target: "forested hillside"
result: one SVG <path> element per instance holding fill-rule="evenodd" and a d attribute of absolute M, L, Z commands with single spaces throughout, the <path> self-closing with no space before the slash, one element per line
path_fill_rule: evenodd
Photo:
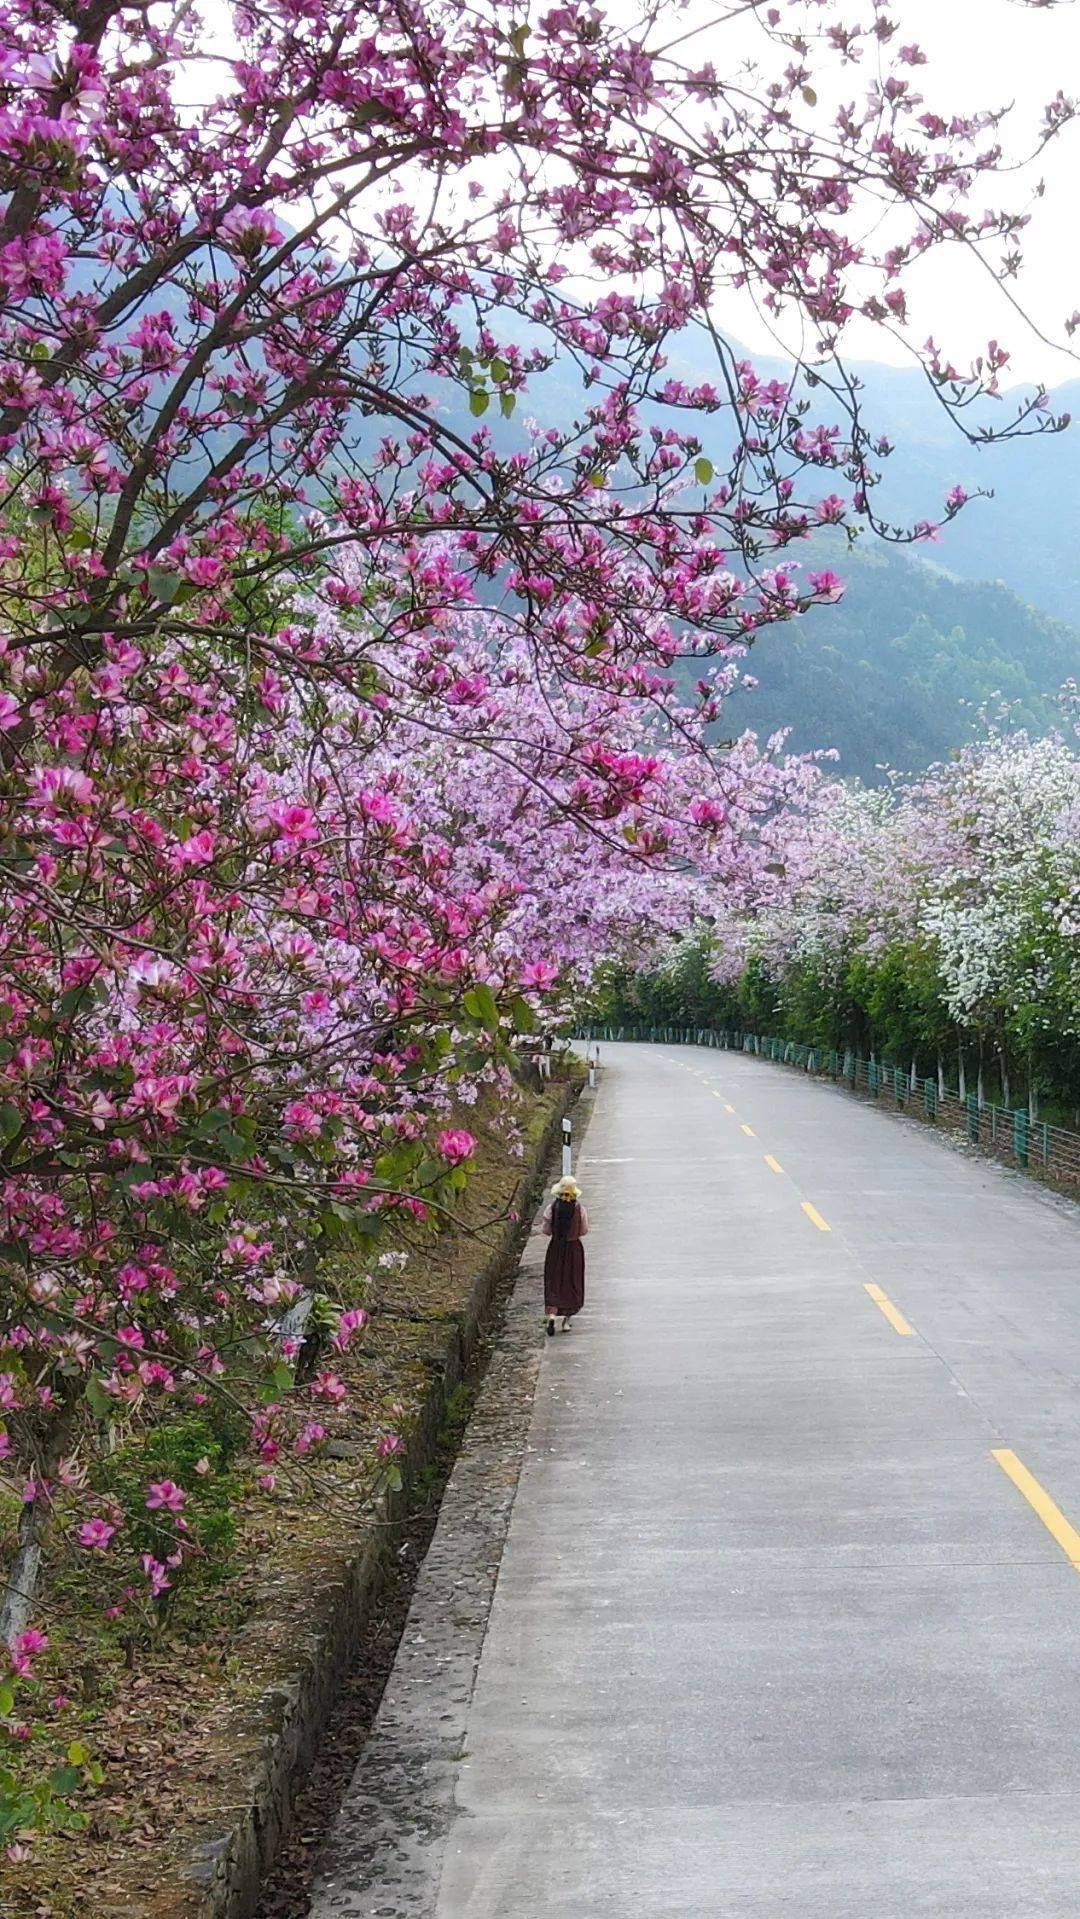
<path fill-rule="evenodd" d="M 884 766 L 911 773 L 957 748 L 976 733 L 979 706 L 1010 702 L 1016 724 L 1041 733 L 1054 724 L 1056 692 L 1067 679 L 1080 677 L 1080 632 L 1037 612 L 1000 583 L 959 580 L 899 550 L 877 547 L 829 558 L 845 579 L 846 593 L 839 605 L 811 610 L 804 618 L 761 635 L 747 665 L 760 684 L 730 702 L 724 726 L 751 727 L 761 735 L 790 724 L 794 748 L 837 747 L 841 772 L 878 782 Z"/>
<path fill-rule="evenodd" d="M 1071 415 L 1073 423 L 1062 432 L 1032 433 L 972 445 L 943 406 L 922 369 L 861 362 L 852 367 L 864 419 L 875 433 L 884 433 L 895 450 L 880 463 L 881 483 L 875 490 L 874 509 L 884 521 L 909 525 L 925 518 L 939 519 L 948 493 L 958 483 L 972 496 L 980 489 L 993 494 L 993 500 L 972 498 L 966 509 L 944 528 L 933 554 L 954 573 L 972 581 L 1003 581 L 1024 599 L 1062 620 L 1080 622 L 1080 550 L 1075 537 L 1080 498 L 1080 382 L 1069 382 L 1049 392 L 1047 418 Z M 671 346 L 670 373 L 691 383 L 717 378 L 713 343 L 699 331 L 687 327 Z M 995 399 L 985 398 L 965 422 L 969 430 L 1002 433 L 1014 418 L 1025 389 L 1016 388 Z M 843 416 L 824 386 L 809 393 L 812 421 L 832 422 Z M 790 379 L 789 363 L 747 350 L 746 355 L 763 378 Z M 708 418 L 701 433 L 710 457 L 720 460 L 724 451 Z"/>

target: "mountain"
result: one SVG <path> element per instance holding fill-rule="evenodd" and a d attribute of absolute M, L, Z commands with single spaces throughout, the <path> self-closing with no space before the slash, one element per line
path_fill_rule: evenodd
<path fill-rule="evenodd" d="M 974 498 L 925 551 L 964 579 L 1002 581 L 1024 600 L 1067 622 L 1080 620 L 1080 379 L 1056 388 L 1048 396 L 1052 415 L 1071 414 L 1074 423 L 1063 432 L 1036 434 L 970 445 L 921 370 L 855 362 L 848 369 L 860 384 L 860 411 L 874 434 L 885 434 L 896 450 L 881 463 L 882 481 L 873 498 L 880 519 L 905 524 L 938 519 L 949 491 L 958 483 L 972 496 L 980 489 L 993 493 L 990 499 Z M 715 379 L 717 362 L 711 341 L 699 330 L 687 329 L 668 344 L 669 374 L 693 383 Z M 1014 417 L 1025 390 L 1014 388 L 997 399 L 985 398 L 963 417 L 968 428 L 1001 428 Z M 750 359 L 763 377 L 789 378 L 791 368 L 782 361 L 735 348 L 736 355 Z M 822 390 L 811 393 L 813 421 L 843 424 L 843 417 Z M 700 428 L 708 453 L 710 421 L 707 417 Z M 718 444 L 714 457 L 718 469 L 723 463 L 724 447 Z M 831 490 L 824 475 L 821 491 Z M 834 490 L 846 491 L 841 479 Z"/>
<path fill-rule="evenodd" d="M 931 543 L 897 546 L 864 532 L 855 548 L 829 544 L 826 559 L 847 583 L 843 601 L 762 633 L 747 663 L 759 686 L 735 697 L 725 713 L 724 730 L 751 728 L 760 735 L 791 725 L 794 750 L 836 746 L 841 770 L 877 782 L 886 768 L 915 773 L 982 729 L 978 709 L 1009 704 L 1013 724 L 1043 733 L 1060 718 L 1054 695 L 1080 671 L 1080 380 L 1050 393 L 1050 414 L 1072 413 L 1077 423 L 1065 430 L 981 443 L 978 428 L 1003 428 L 1016 414 L 1025 392 L 1019 387 L 964 411 L 965 437 L 921 370 L 855 362 L 848 370 L 857 381 L 863 421 L 893 444 L 873 499 L 879 519 L 902 525 L 939 518 L 948 492 L 959 483 L 973 498 Z M 576 365 L 563 358 L 542 377 L 525 407 L 542 418 L 565 423 L 584 404 Z M 719 381 L 715 345 L 700 328 L 688 328 L 666 342 L 667 376 L 693 384 Z M 698 432 L 718 471 L 726 465 L 725 416 L 701 416 Z M 810 390 L 809 422 L 843 423 L 843 416 L 823 386 Z M 790 378 L 790 365 L 734 347 L 765 378 Z M 790 551 L 784 558 L 821 564 L 824 535 Z M 849 491 L 842 477 L 821 474 L 817 491 Z"/>
<path fill-rule="evenodd" d="M 1008 702 L 1012 724 L 1040 733 L 1052 727 L 1058 714 L 1053 695 L 1066 680 L 1080 677 L 1080 632 L 1035 610 L 1000 583 L 963 581 L 896 549 L 880 545 L 828 558 L 847 585 L 843 600 L 762 632 L 750 654 L 746 670 L 758 680 L 757 688 L 736 694 L 725 708 L 724 732 L 750 728 L 762 736 L 789 724 L 793 751 L 829 746 L 839 749 L 838 771 L 877 784 L 887 768 L 910 774 L 947 755 L 981 729 L 978 708 Z"/>

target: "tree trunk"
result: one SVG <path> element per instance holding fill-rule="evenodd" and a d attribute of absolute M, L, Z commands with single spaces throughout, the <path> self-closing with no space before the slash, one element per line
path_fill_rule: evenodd
<path fill-rule="evenodd" d="M 42 1552 L 41 1536 L 44 1514 L 42 1503 L 35 1501 L 23 1507 L 18 1530 L 19 1545 L 5 1573 L 3 1591 L 0 1600 L 0 1641 L 10 1646 L 27 1627 L 32 1611 L 41 1564 Z"/>
<path fill-rule="evenodd" d="M 966 1063 L 962 1043 L 958 1049 L 959 1096 L 961 1103 L 966 1103 L 967 1093 Z"/>
<path fill-rule="evenodd" d="M 49 1515 L 48 1500 L 39 1499 L 24 1504 L 18 1527 L 18 1545 L 10 1563 L 0 1578 L 0 1643 L 11 1644 L 27 1626 L 33 1609 L 42 1562 L 43 1536 Z M 23 1465 L 32 1471 L 34 1478 L 48 1482 L 53 1479 L 69 1445 L 75 1420 L 76 1402 L 74 1387 L 69 1387 L 69 1396 L 58 1406 L 44 1434 L 35 1434 L 31 1428 L 12 1437 L 24 1439 L 19 1456 Z M 24 1416 L 17 1414 L 11 1424 L 20 1425 Z"/>

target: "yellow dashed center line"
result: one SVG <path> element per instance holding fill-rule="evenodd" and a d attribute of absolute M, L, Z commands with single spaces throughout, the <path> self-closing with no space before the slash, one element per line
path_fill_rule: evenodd
<path fill-rule="evenodd" d="M 1010 1449 L 1001 1449 L 992 1451 L 992 1456 L 1032 1508 L 1075 1569 L 1080 1570 L 1080 1536 L 1045 1490 Z"/>
<path fill-rule="evenodd" d="M 804 1200 L 801 1205 L 803 1211 L 811 1222 L 822 1232 L 831 1232 L 831 1228 L 828 1223 L 811 1203 Z"/>
<path fill-rule="evenodd" d="M 741 1129 L 745 1135 L 751 1138 L 757 1137 L 752 1127 L 745 1123 L 742 1123 Z"/>
<path fill-rule="evenodd" d="M 733 1105 L 725 1103 L 725 1111 L 730 1114 L 734 1114 L 736 1110 Z M 722 1097 L 719 1094 L 718 1097 Z"/>
<path fill-rule="evenodd" d="M 770 1154 L 764 1155 L 765 1162 L 775 1174 L 783 1174 L 784 1169 L 778 1161 Z"/>
<path fill-rule="evenodd" d="M 866 1283 L 865 1290 L 897 1333 L 906 1336 L 914 1336 L 914 1329 L 899 1311 L 880 1287 L 875 1284 Z"/>

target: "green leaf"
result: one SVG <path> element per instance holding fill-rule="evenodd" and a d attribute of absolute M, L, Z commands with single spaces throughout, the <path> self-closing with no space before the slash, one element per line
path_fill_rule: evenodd
<path fill-rule="evenodd" d="M 8 1686 L 2 1686 L 0 1690 L 0 1716 L 7 1717 L 13 1713 L 15 1704 L 14 1692 Z"/>
<path fill-rule="evenodd" d="M 74 1741 L 67 1747 L 67 1760 L 74 1766 L 81 1766 L 87 1763 L 90 1756 L 87 1748 L 81 1741 Z"/>
<path fill-rule="evenodd" d="M 694 467 L 695 477 L 701 485 L 706 486 L 710 483 L 714 475 L 714 467 L 712 463 L 707 457 L 702 456 L 696 459 Z"/>
<path fill-rule="evenodd" d="M 478 417 L 486 413 L 490 400 L 490 395 L 487 390 L 480 388 L 475 388 L 471 391 L 469 404 L 472 415 Z"/>
<path fill-rule="evenodd" d="M 532 1008 L 522 996 L 516 994 L 511 1002 L 511 1011 L 514 1028 L 518 1033 L 527 1034 L 536 1030 L 536 1019 Z"/>
<path fill-rule="evenodd" d="M 13 1139 L 21 1129 L 22 1121 L 18 1108 L 10 1102 L 3 1102 L 0 1106 L 0 1140 L 7 1142 Z"/>
<path fill-rule="evenodd" d="M 471 989 L 464 996 L 465 1008 L 472 1018 L 479 1019 L 491 1032 L 498 1031 L 498 1009 L 492 990 L 485 982 Z"/>
<path fill-rule="evenodd" d="M 471 1075 L 483 1070 L 489 1062 L 488 1052 L 479 1047 L 464 1049 L 460 1057 L 459 1066 L 459 1078 L 462 1070 L 466 1075 Z"/>
<path fill-rule="evenodd" d="M 354 123 L 358 125 L 364 125 L 376 120 L 388 118 L 387 109 L 380 101 L 372 99 L 359 102 L 350 109 Z"/>
<path fill-rule="evenodd" d="M 153 597 L 165 604 L 170 604 L 176 599 L 182 584 L 181 576 L 170 570 L 151 566 L 148 575 L 148 586 Z"/>
<path fill-rule="evenodd" d="M 76 1790 L 81 1783 L 80 1774 L 73 1765 L 56 1767 L 49 1776 L 49 1782 L 53 1792 L 60 1797 L 65 1797 Z"/>
<path fill-rule="evenodd" d="M 504 392 L 500 394 L 500 410 L 503 418 L 510 418 L 515 410 L 516 402 L 516 394 Z"/>
<path fill-rule="evenodd" d="M 490 368 L 492 378 L 500 385 L 510 377 L 510 368 L 506 362 L 500 358 L 496 357 L 491 361 Z"/>
<path fill-rule="evenodd" d="M 85 1397 L 91 1412 L 96 1419 L 103 1421 L 110 1419 L 114 1412 L 114 1402 L 105 1389 L 102 1375 L 91 1374 L 86 1384 Z"/>

